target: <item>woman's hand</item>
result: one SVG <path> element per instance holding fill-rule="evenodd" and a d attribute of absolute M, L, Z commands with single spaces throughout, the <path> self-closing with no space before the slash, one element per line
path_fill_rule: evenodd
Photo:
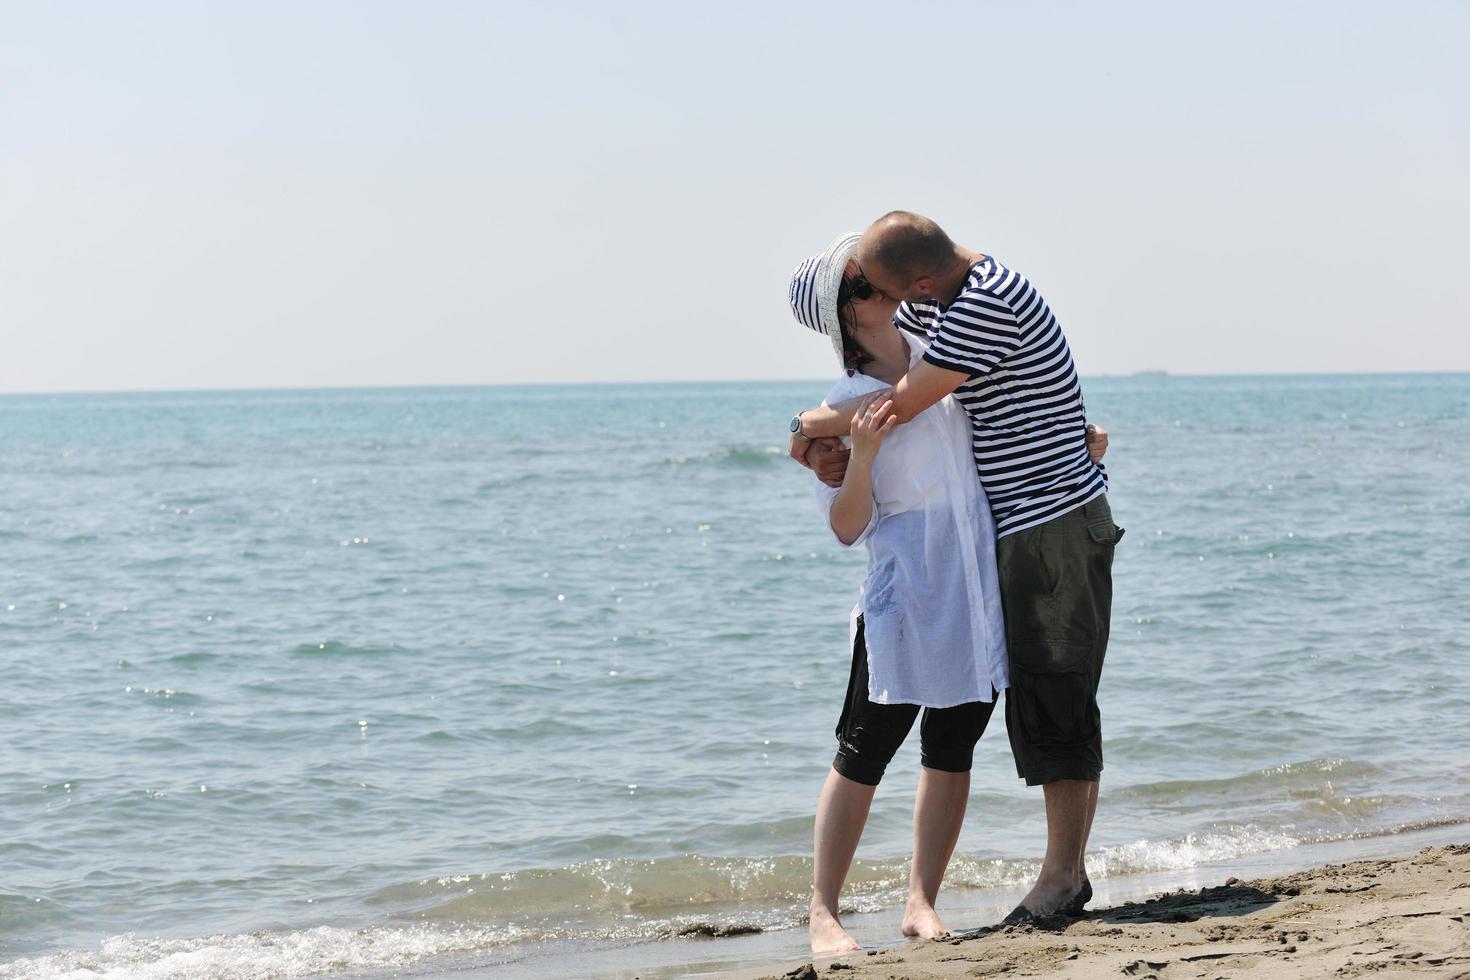
<path fill-rule="evenodd" d="M 891 398 L 876 405 L 871 404 L 855 413 L 851 422 L 850 436 L 852 445 L 851 450 L 853 460 L 869 463 L 874 459 L 883 440 L 898 422 L 897 416 L 890 413 L 893 403 Z"/>

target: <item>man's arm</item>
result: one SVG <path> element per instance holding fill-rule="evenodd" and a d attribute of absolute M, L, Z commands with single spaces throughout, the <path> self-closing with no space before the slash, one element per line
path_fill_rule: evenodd
<path fill-rule="evenodd" d="M 894 387 L 894 413 L 901 424 L 908 422 L 952 393 L 971 378 L 966 373 L 941 367 L 927 361 L 920 361 L 905 374 Z"/>
<path fill-rule="evenodd" d="M 891 390 L 891 398 L 894 404 L 890 413 L 898 418 L 899 424 L 906 423 L 954 391 L 969 378 L 962 372 L 943 368 L 922 360 L 905 374 Z M 848 435 L 851 419 L 865 404 L 888 395 L 888 389 L 834 405 L 809 410 L 801 414 L 803 433 L 812 438 Z"/>
<path fill-rule="evenodd" d="M 831 487 L 841 487 L 844 483 L 850 454 L 837 439 L 821 439 L 812 442 L 801 462 L 810 468 L 821 482 Z M 1086 427 L 1086 442 L 1089 455 L 1093 463 L 1099 463 L 1107 451 L 1109 442 L 1108 433 L 1102 426 L 1090 423 Z"/>
<path fill-rule="evenodd" d="M 805 466 L 810 465 L 805 457 L 810 449 L 812 440 L 847 435 L 852 418 L 870 403 L 881 399 L 894 401 L 890 414 L 897 417 L 899 424 L 906 423 L 951 393 L 969 378 L 965 373 L 939 367 L 926 361 L 916 364 L 892 389 L 886 389 L 830 406 L 825 406 L 800 412 L 802 435 L 793 435 L 788 448 L 791 456 Z"/>

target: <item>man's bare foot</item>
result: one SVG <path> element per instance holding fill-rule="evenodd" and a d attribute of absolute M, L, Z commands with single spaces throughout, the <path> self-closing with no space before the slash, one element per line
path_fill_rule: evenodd
<path fill-rule="evenodd" d="M 862 948 L 847 932 L 833 913 L 829 909 L 813 907 L 810 914 L 809 925 L 809 935 L 811 951 L 815 955 L 833 955 L 858 951 Z"/>
<path fill-rule="evenodd" d="M 1081 881 L 1068 878 L 1041 878 L 1033 887 L 1017 908 L 1023 908 L 1034 917 L 1041 918 L 1060 913 L 1069 907 L 1078 896 L 1081 889 Z"/>
<path fill-rule="evenodd" d="M 949 935 L 949 931 L 944 925 L 933 908 L 927 902 L 915 901 L 911 899 L 907 905 L 901 928 L 902 934 L 910 939 L 933 940 Z"/>

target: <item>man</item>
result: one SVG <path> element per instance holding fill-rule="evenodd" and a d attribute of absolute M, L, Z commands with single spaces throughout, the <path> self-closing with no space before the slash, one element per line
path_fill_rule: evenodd
<path fill-rule="evenodd" d="M 856 251 L 858 285 L 902 302 L 894 321 L 900 328 L 928 336 L 929 350 L 887 394 L 901 423 L 907 421 L 951 393 L 970 416 L 975 463 L 995 516 L 1001 594 L 1010 657 L 1011 687 L 1006 696 L 1006 719 L 1018 774 L 1029 785 L 1043 785 L 1048 826 L 1047 851 L 1038 880 L 1006 922 L 1022 922 L 1053 913 L 1079 914 L 1093 893 L 1082 863 L 1097 801 L 1102 760 L 1097 688 L 1107 642 L 1111 607 L 1111 562 L 1121 530 L 1111 521 L 1105 469 L 1090 457 L 1081 388 L 1066 339 L 1050 309 L 1030 282 L 992 257 L 956 245 L 935 223 L 919 215 L 898 211 L 882 216 L 865 231 Z M 846 434 L 858 401 L 804 411 L 792 420 L 791 454 L 831 483 L 840 483 L 846 456 L 822 440 Z"/>

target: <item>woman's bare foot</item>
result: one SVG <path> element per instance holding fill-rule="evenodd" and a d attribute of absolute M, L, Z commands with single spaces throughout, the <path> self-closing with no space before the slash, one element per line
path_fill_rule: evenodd
<path fill-rule="evenodd" d="M 944 925 L 933 908 L 926 902 L 910 900 L 906 908 L 901 928 L 902 934 L 907 937 L 924 940 L 934 940 L 948 935 L 949 931 Z"/>
<path fill-rule="evenodd" d="M 809 934 L 811 950 L 814 955 L 832 955 L 858 951 L 862 948 L 845 930 L 835 915 L 829 909 L 812 907 L 809 920 Z"/>

